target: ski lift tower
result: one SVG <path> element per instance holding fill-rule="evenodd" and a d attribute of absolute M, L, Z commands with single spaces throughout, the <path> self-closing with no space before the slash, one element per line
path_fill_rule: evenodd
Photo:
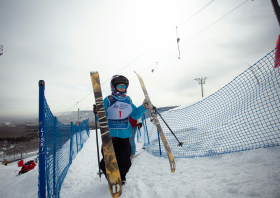
<path fill-rule="evenodd" d="M 0 56 L 3 55 L 3 45 L 0 45 Z"/>
<path fill-rule="evenodd" d="M 194 80 L 198 81 L 199 85 L 201 85 L 202 97 L 203 99 L 203 84 L 205 84 L 205 80 L 208 78 L 206 77 L 202 78 L 198 78 L 194 79 Z"/>

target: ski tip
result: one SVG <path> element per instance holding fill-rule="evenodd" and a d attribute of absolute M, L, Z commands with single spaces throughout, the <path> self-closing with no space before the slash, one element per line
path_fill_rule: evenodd
<path fill-rule="evenodd" d="M 98 71 L 91 71 L 90 74 L 91 77 L 92 75 L 97 73 L 98 75 Z"/>

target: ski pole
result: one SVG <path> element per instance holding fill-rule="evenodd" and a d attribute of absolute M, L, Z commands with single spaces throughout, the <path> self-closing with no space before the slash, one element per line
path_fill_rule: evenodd
<path fill-rule="evenodd" d="M 182 147 L 183 143 L 184 142 L 180 142 L 176 136 L 168 125 L 162 117 L 161 115 L 157 110 L 155 106 L 153 106 L 153 108 L 158 114 L 166 125 L 174 136 L 178 142 L 179 144 L 177 145 Z"/>
<path fill-rule="evenodd" d="M 100 163 L 99 150 L 98 138 L 97 125 L 97 118 L 96 120 L 97 116 L 96 118 L 97 113 L 97 109 L 95 103 L 93 106 L 93 111 L 95 115 L 95 121 L 96 135 L 97 150 L 98 162 L 99 172 L 97 174 L 99 175 L 100 179 L 101 182 L 101 178 L 102 172 L 101 174 L 100 168 L 99 161 Z"/>

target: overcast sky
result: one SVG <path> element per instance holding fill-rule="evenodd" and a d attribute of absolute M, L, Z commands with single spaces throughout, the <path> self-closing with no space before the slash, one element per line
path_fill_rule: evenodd
<path fill-rule="evenodd" d="M 110 79 L 113 74 L 123 74 L 131 81 L 127 92 L 136 106 L 141 105 L 144 96 L 134 71 L 138 72 L 142 76 L 153 104 L 157 107 L 180 105 L 189 105 L 201 100 L 201 89 L 195 78 L 208 77 L 204 86 L 204 93 L 206 97 L 216 92 L 248 68 L 248 64 L 252 65 L 275 48 L 277 37 L 279 33 L 279 26 L 270 0 L 196 0 L 120 0 L 116 1 L 102 0 L 76 1 L 72 0 L 62 1 L 0 0 L 0 45 L 4 46 L 3 54 L 0 58 L 0 116 L 13 115 L 38 115 L 38 80 L 45 80 L 45 96 L 52 111 L 57 116 L 68 110 L 77 112 L 77 106 L 81 110 L 91 110 L 94 102 L 90 77 L 90 71 L 99 71 L 102 85 L 102 91 L 104 97 L 110 94 Z M 180 40 L 180 60 L 177 45 L 176 25 L 178 36 Z"/>

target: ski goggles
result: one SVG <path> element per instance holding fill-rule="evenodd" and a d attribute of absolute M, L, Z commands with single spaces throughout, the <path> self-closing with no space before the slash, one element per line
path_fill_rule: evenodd
<path fill-rule="evenodd" d="M 117 88 L 121 89 L 122 88 L 126 89 L 128 86 L 126 85 L 117 85 Z"/>

